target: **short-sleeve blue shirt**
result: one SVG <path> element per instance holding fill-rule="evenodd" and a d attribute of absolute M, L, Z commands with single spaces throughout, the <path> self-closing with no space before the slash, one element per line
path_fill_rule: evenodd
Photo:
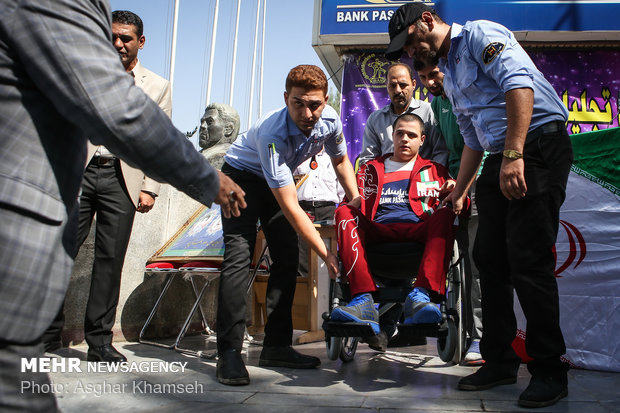
<path fill-rule="evenodd" d="M 467 22 L 464 26 L 452 24 L 450 50 L 447 57 L 440 59 L 439 67 L 445 75 L 444 80 L 444 89 L 452 104 L 462 134 L 467 146 L 478 151 L 486 150 L 492 153 L 497 153 L 503 151 L 507 127 L 505 92 L 522 87 L 534 90 L 534 100 L 533 113 L 529 129 L 531 131 L 544 124 L 554 120 L 567 121 L 568 113 L 552 86 L 544 77 L 518 42 L 511 31 L 499 24 L 489 21 L 479 20 Z"/>
<path fill-rule="evenodd" d="M 342 125 L 337 113 L 334 109 L 326 105 L 319 119 L 307 138 L 295 124 L 289 114 L 287 107 L 271 112 L 266 115 L 244 134 L 240 135 L 232 144 L 225 155 L 225 162 L 235 168 L 253 173 L 265 179 L 270 188 L 280 188 L 294 182 L 292 171 L 305 160 L 319 153 L 324 144 L 327 153 L 331 158 L 344 156 L 347 152 L 347 147 L 342 131 Z"/>

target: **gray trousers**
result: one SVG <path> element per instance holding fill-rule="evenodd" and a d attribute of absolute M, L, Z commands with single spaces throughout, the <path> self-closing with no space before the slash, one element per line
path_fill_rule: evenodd
<path fill-rule="evenodd" d="M 479 272 L 475 264 L 471 258 L 472 254 L 475 236 L 478 225 L 478 216 L 474 215 L 467 219 L 460 219 L 460 225 L 456 235 L 460 247 L 464 254 L 465 278 L 465 306 L 464 310 L 465 314 L 465 329 L 470 339 L 481 339 L 482 335 L 482 313 L 481 300 L 480 277 Z"/>
<path fill-rule="evenodd" d="M 36 342 L 24 344 L 0 341 L 0 411 L 4 413 L 15 412 L 25 412 L 32 413 L 36 412 L 51 413 L 58 411 L 54 394 L 50 390 L 50 379 L 46 373 L 21 372 L 21 358 L 38 358 L 43 356 L 43 343 L 38 339 Z"/>

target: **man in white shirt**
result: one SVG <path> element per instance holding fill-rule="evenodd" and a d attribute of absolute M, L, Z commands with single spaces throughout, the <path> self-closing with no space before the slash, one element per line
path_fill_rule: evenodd
<path fill-rule="evenodd" d="M 345 192 L 338 180 L 332 164 L 331 159 L 323 149 L 322 151 L 306 161 L 296 168 L 294 172 L 294 177 L 299 179 L 297 186 L 297 194 L 300 205 L 313 221 L 317 222 L 333 220 L 336 205 L 341 202 L 344 197 Z M 298 272 L 300 276 L 308 276 L 308 246 L 300 236 L 299 243 L 299 263 Z"/>

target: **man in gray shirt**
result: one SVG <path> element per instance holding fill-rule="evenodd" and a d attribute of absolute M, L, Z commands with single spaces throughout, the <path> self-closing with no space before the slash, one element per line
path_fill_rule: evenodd
<path fill-rule="evenodd" d="M 367 121 L 363 137 L 363 149 L 359 156 L 360 164 L 386 153 L 393 152 L 392 125 L 396 118 L 403 113 L 407 112 L 415 114 L 423 118 L 426 135 L 426 140 L 420 150 L 420 154 L 423 158 L 432 160 L 447 167 L 449 153 L 442 136 L 429 103 L 413 98 L 413 94 L 416 84 L 411 66 L 401 63 L 396 63 L 389 67 L 387 75 L 387 90 L 391 103 L 372 113 Z"/>

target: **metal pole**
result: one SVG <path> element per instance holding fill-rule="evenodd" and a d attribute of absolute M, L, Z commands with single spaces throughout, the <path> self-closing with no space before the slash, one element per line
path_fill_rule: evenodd
<path fill-rule="evenodd" d="M 263 71 L 264 63 L 265 41 L 265 28 L 266 8 L 267 0 L 263 0 L 263 11 L 262 30 L 261 53 L 260 74 L 259 90 L 258 101 L 259 101 L 258 108 L 258 117 L 260 118 L 262 115 L 262 104 L 263 82 Z"/>
<path fill-rule="evenodd" d="M 252 120 L 252 114 L 254 94 L 255 75 L 256 67 L 256 57 L 257 47 L 258 33 L 260 10 L 260 6 L 261 0 L 257 0 L 256 18 L 255 25 L 254 45 L 253 50 L 252 63 L 251 76 L 250 97 L 248 115 L 248 121 L 246 130 L 250 128 Z"/>
<path fill-rule="evenodd" d="M 212 37 L 210 53 L 208 74 L 206 99 L 205 106 L 206 106 L 210 103 L 211 95 L 211 90 L 214 61 L 214 55 L 216 43 L 216 39 L 218 18 L 219 4 L 219 0 L 215 0 L 215 7 L 213 24 L 212 33 Z"/>
<path fill-rule="evenodd" d="M 237 13 L 236 17 L 235 30 L 233 52 L 233 56 L 231 74 L 230 93 L 229 100 L 229 104 L 233 107 L 234 89 L 234 85 L 236 64 L 236 60 L 238 37 L 238 32 L 239 20 L 240 12 L 241 0 L 237 0 Z"/>
<path fill-rule="evenodd" d="M 171 94 L 173 93 L 174 87 L 175 64 L 176 56 L 177 31 L 178 27 L 179 4 L 180 0 L 175 0 L 175 8 L 173 22 L 173 26 L 172 30 L 173 32 L 171 44 L 171 49 L 170 72 L 170 77 L 169 79 L 171 87 Z"/>

